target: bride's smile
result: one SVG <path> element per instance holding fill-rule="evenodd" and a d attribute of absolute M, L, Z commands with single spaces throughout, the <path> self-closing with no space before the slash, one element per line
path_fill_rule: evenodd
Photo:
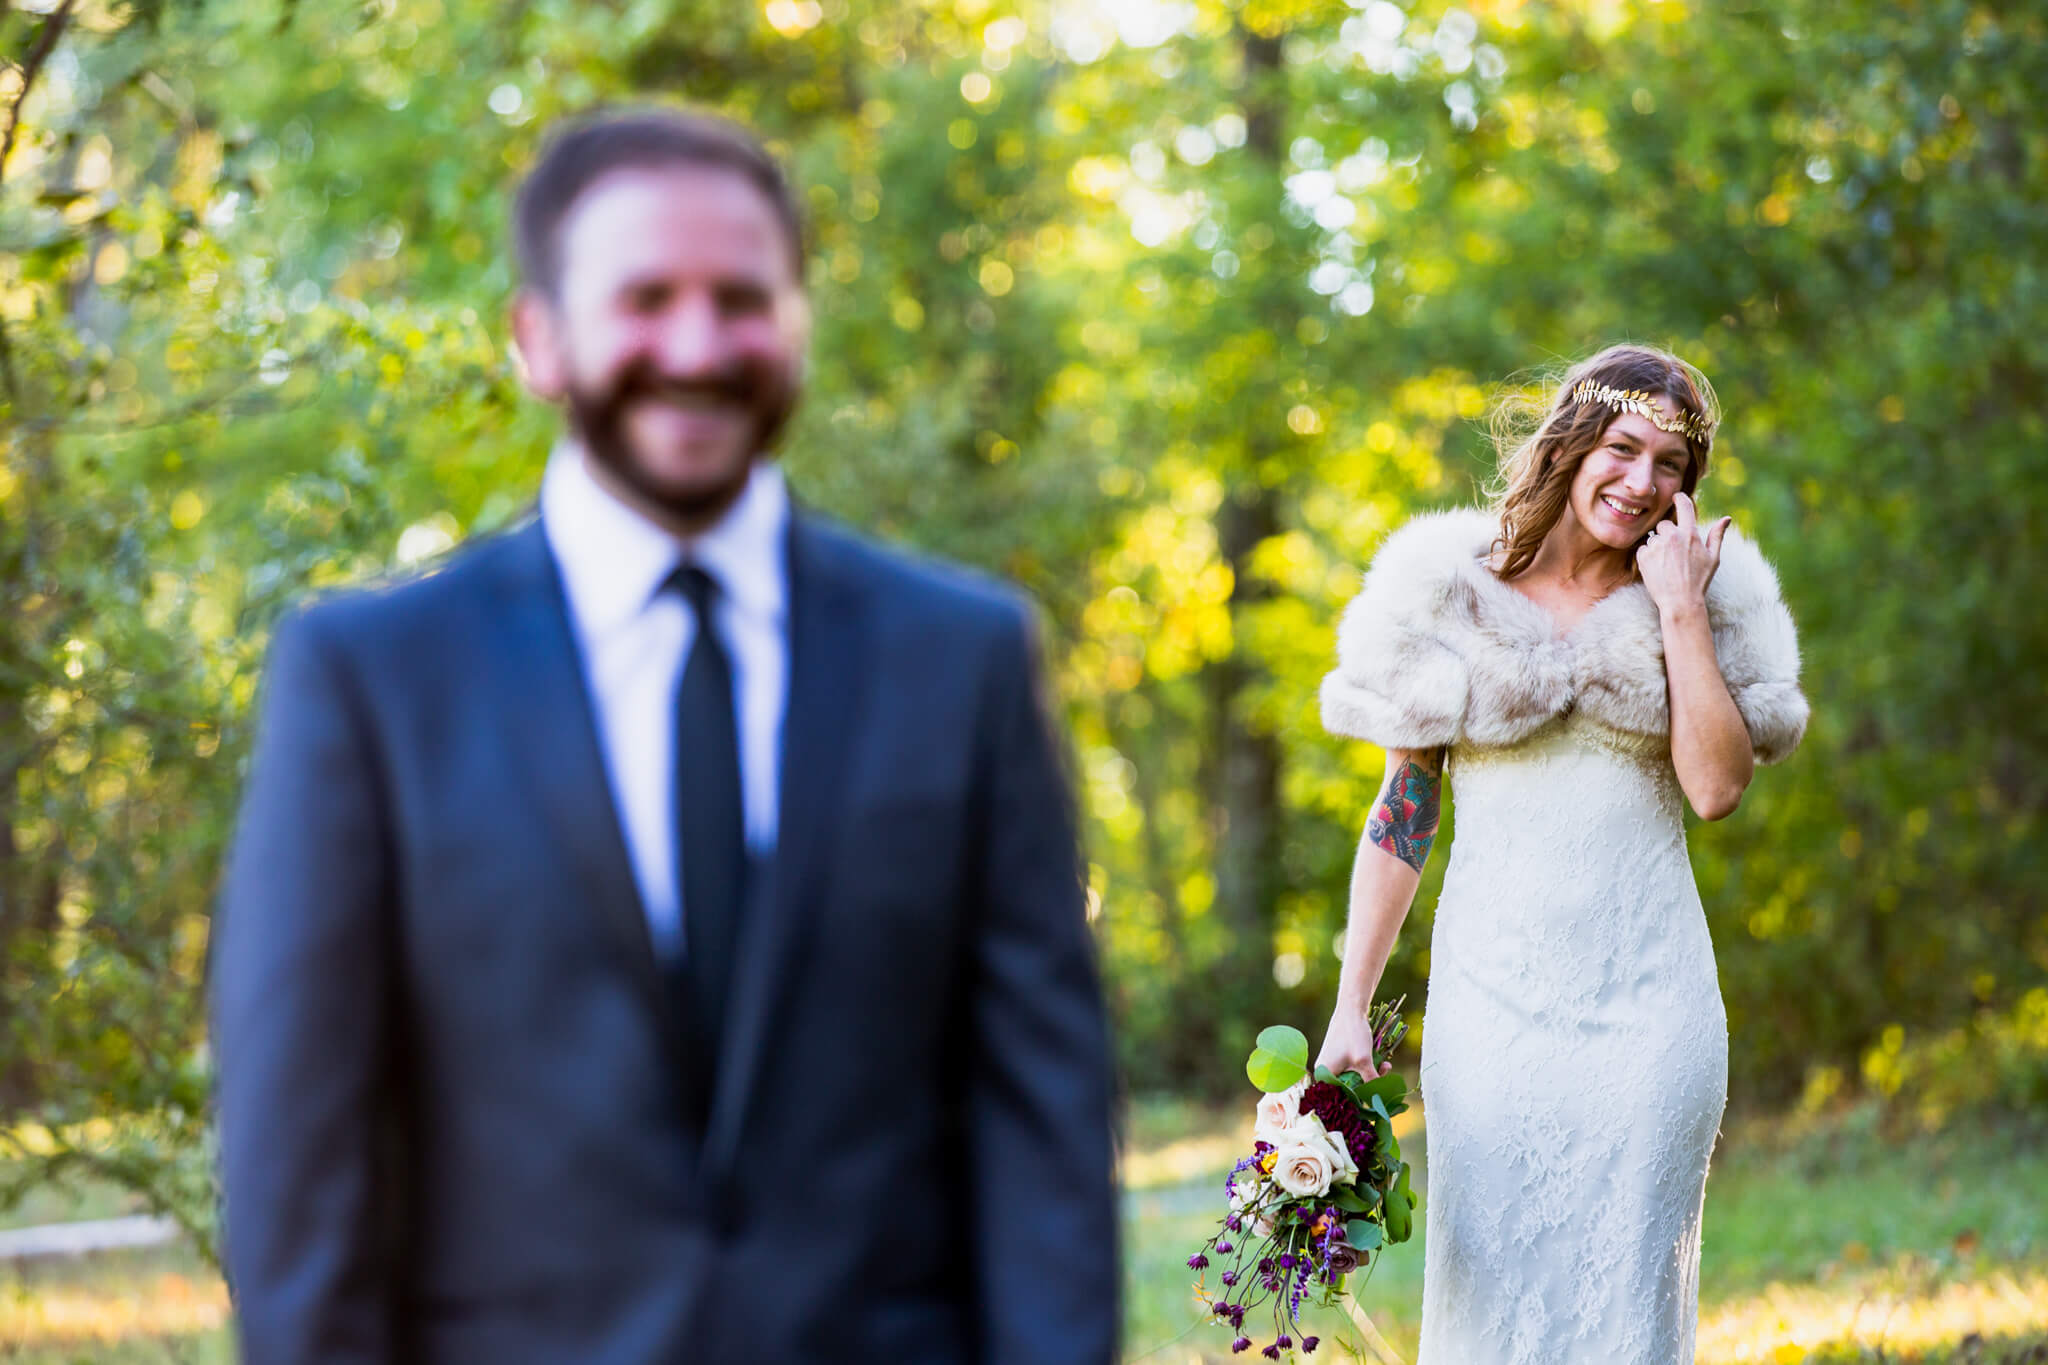
<path fill-rule="evenodd" d="M 1660 430 L 1650 419 L 1632 411 L 1616 415 L 1595 449 L 1586 456 L 1574 478 L 1567 506 L 1576 524 L 1605 548 L 1627 551 L 1672 510 L 1677 494 L 1683 491 L 1691 456 L 1681 434 Z M 1668 400 L 1658 399 L 1659 412 L 1671 420 Z"/>

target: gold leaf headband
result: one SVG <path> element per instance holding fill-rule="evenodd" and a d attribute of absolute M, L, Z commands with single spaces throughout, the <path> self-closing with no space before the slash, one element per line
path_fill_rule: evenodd
<path fill-rule="evenodd" d="M 1588 380 L 1577 385 L 1570 396 L 1575 403 L 1598 403 L 1617 411 L 1629 411 L 1644 417 L 1661 430 L 1680 434 L 1711 448 L 1714 428 L 1700 414 L 1681 409 L 1675 418 L 1665 418 L 1652 393 L 1640 390 L 1623 390 Z"/>

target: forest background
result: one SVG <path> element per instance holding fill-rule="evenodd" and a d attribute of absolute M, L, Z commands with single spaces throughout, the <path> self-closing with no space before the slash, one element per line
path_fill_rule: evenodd
<path fill-rule="evenodd" d="M 784 458 L 803 497 L 864 529 L 1012 577 L 1038 597 L 1085 817 L 1091 900 L 1131 1093 L 1236 1096 L 1250 1033 L 1282 1019 L 1319 1034 L 1333 995 L 1350 863 L 1381 755 L 1324 734 L 1315 701 L 1337 618 L 1378 540 L 1414 511 L 1478 499 L 1491 469 L 1487 408 L 1549 367 L 1621 338 L 1669 345 L 1709 372 L 1727 409 L 1703 511 L 1733 514 L 1776 561 L 1801 632 L 1814 721 L 1797 756 L 1760 776 L 1735 818 L 1689 832 L 1728 1003 L 1736 1107 L 1814 1110 L 1868 1096 L 1895 1125 L 1937 1127 L 1959 1114 L 2048 1111 L 2048 643 L 2040 485 L 2048 370 L 2048 15 L 2042 4 L 1468 0 L 1047 0 L 369 0 L 10 0 L 0 13 L 0 888 L 0 1202 L 68 1170 L 130 1186 L 212 1246 L 202 972 L 269 624 L 306 591 L 414 571 L 528 508 L 556 421 L 520 392 L 506 346 L 507 195 L 554 118 L 606 99 L 692 100 L 750 120 L 791 163 L 810 211 L 816 363 Z M 1439 858 L 1388 969 L 1386 991 L 1421 1001 Z"/>

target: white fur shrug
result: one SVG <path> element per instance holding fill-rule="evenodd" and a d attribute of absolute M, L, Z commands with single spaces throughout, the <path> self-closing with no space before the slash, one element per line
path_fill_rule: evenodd
<path fill-rule="evenodd" d="M 1615 590 L 1561 637 L 1547 611 L 1495 577 L 1485 563 L 1498 526 L 1490 512 L 1467 508 L 1417 516 L 1386 540 L 1338 627 L 1338 663 L 1320 689 L 1326 728 L 1389 748 L 1428 749 L 1466 742 L 1487 747 L 1515 743 L 1574 707 L 1617 731 L 1669 740 L 1669 708 L 1659 613 L 1640 581 Z M 1800 661 L 1795 629 L 1771 567 L 1754 545 L 1731 527 L 1706 600 L 1718 664 L 1744 721 L 1759 762 L 1773 763 L 1789 755 L 1803 735 L 1809 709 L 1798 683 Z"/>

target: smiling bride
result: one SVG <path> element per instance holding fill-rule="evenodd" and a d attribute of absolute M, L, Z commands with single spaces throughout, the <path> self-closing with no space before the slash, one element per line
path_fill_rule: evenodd
<path fill-rule="evenodd" d="M 1325 726 L 1386 750 L 1386 775 L 1356 856 L 1339 998 L 1318 1062 L 1375 1074 L 1365 1014 L 1437 833 L 1444 780 L 1455 788 L 1459 825 L 1433 929 L 1421 1070 L 1429 1173 L 1420 1365 L 1529 1365 L 1589 1361 L 1679 1365 L 1692 1360 L 1706 1167 L 1727 1098 L 1727 1030 L 1708 930 L 1687 857 L 1682 803 L 1710 821 L 1733 813 L 1755 770 L 1792 752 L 1807 722 L 1794 629 L 1769 563 L 1724 517 L 1703 531 L 1692 494 L 1706 473 L 1719 411 L 1705 377 L 1674 355 L 1617 345 L 1573 367 L 1543 405 L 1532 433 L 1501 439 L 1501 488 L 1494 506 L 1420 516 L 1385 541 L 1338 630 L 1338 664 L 1321 689 Z"/>

